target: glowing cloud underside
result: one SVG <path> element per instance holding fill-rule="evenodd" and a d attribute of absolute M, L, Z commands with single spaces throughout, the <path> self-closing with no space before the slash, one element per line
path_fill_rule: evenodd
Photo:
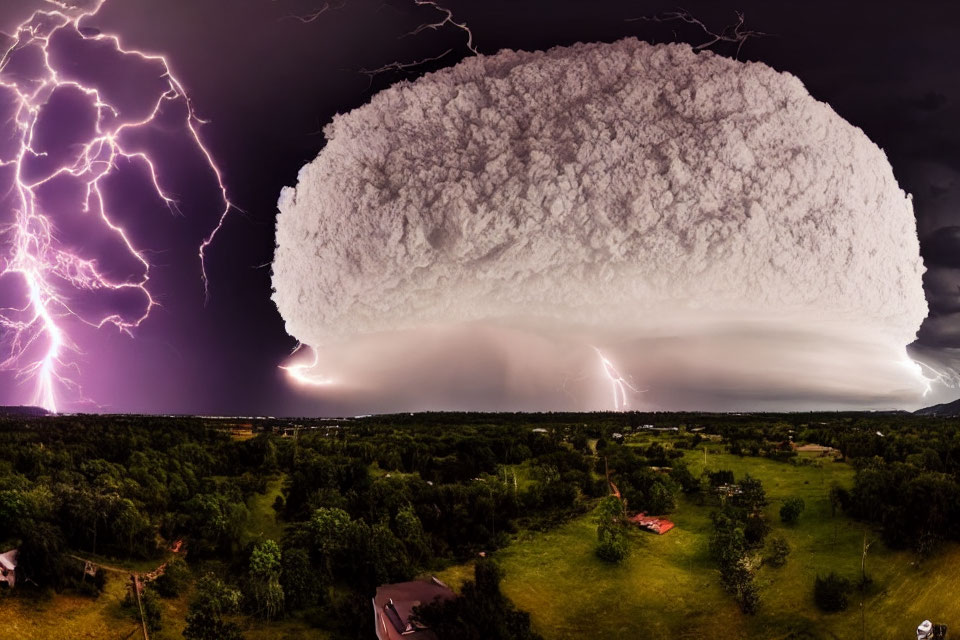
<path fill-rule="evenodd" d="M 670 407 L 853 405 L 887 406 L 918 401 L 926 383 L 905 353 L 927 311 L 921 281 L 922 265 L 910 198 L 898 187 L 884 153 L 861 132 L 808 94 L 799 79 L 757 63 L 743 63 L 679 45 L 653 45 L 630 39 L 611 44 L 588 44 L 531 53 L 507 51 L 468 59 L 454 67 L 385 90 L 354 112 L 338 116 L 326 127 L 327 146 L 280 196 L 273 297 L 291 335 L 318 350 L 315 375 L 362 387 L 395 390 L 399 406 L 479 404 L 457 385 L 484 384 L 486 407 L 609 407 L 611 357 L 622 382 L 649 388 L 644 405 Z M 477 355 L 481 343 L 489 347 L 475 379 L 440 373 Z"/>

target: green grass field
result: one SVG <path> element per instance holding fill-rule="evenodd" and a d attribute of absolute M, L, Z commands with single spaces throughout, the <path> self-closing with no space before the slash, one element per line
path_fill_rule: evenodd
<path fill-rule="evenodd" d="M 620 566 L 611 566 L 594 557 L 595 526 L 590 513 L 550 532 L 526 535 L 496 555 L 505 569 L 504 591 L 519 607 L 530 612 L 537 630 L 548 640 L 575 638 L 840 638 L 903 639 L 914 637 L 916 625 L 928 617 L 956 628 L 960 623 L 960 548 L 948 546 L 919 569 L 911 565 L 914 554 L 890 551 L 874 541 L 867 557 L 867 569 L 875 584 L 865 598 L 862 620 L 859 591 L 853 594 L 847 612 L 822 615 L 812 602 L 814 576 L 834 570 L 853 579 L 858 576 L 865 527 L 843 516 L 831 517 L 828 493 L 831 483 L 851 486 L 854 471 L 847 465 L 817 458 L 818 466 L 797 466 L 761 459 L 709 453 L 705 464 L 709 469 L 731 469 L 740 479 L 746 472 L 762 481 L 770 501 L 766 514 L 775 534 L 785 535 L 793 550 L 784 568 L 762 567 L 757 576 L 762 598 L 761 612 L 754 616 L 742 615 L 731 597 L 721 589 L 716 567 L 708 552 L 711 506 L 699 506 L 685 499 L 671 517 L 678 526 L 662 537 L 638 531 L 631 536 L 631 557 Z M 789 528 L 781 524 L 778 513 L 784 498 L 802 496 L 807 506 L 798 524 Z M 691 470 L 697 475 L 705 467 L 703 450 L 687 454 Z M 462 567 L 443 575 L 456 584 L 463 575 Z M 868 541 L 877 538 L 868 531 Z"/>
<path fill-rule="evenodd" d="M 139 639 L 139 621 L 121 606 L 127 591 L 128 576 L 111 572 L 108 576 L 105 591 L 96 599 L 69 594 L 58 594 L 48 598 L 37 600 L 30 598 L 8 597 L 0 600 L 0 640 L 73 640 L 78 639 L 101 640 L 113 640 L 130 637 Z M 187 604 L 187 597 L 163 600 L 164 612 L 164 628 L 151 636 L 151 640 L 169 640 L 182 639 L 181 632 Z"/>
<path fill-rule="evenodd" d="M 266 492 L 262 494 L 255 494 L 246 501 L 250 516 L 247 525 L 247 531 L 248 541 L 257 542 L 270 539 L 280 543 L 283 535 L 283 527 L 277 520 L 273 505 L 277 497 L 281 495 L 284 480 L 283 476 L 268 480 Z"/>
<path fill-rule="evenodd" d="M 0 598 L 0 640 L 117 640 L 131 638 L 135 640 L 142 638 L 138 620 L 130 615 L 121 605 L 126 593 L 126 580 L 120 574 L 110 574 L 106 590 L 96 599 L 66 594 L 59 594 L 40 602 L 25 598 Z M 322 640 L 327 637 L 325 633 L 311 627 L 299 619 L 290 619 L 277 622 L 263 622 L 237 617 L 246 640 Z M 176 599 L 162 600 L 164 608 L 163 629 L 150 635 L 151 640 L 183 640 L 182 632 L 187 611 L 188 595 Z"/>
<path fill-rule="evenodd" d="M 846 464 L 821 459 L 818 466 L 796 466 L 762 459 L 710 453 L 705 464 L 710 469 L 732 469 L 739 478 L 748 473 L 762 481 L 770 501 L 766 514 L 775 534 L 785 535 L 793 550 L 783 568 L 762 567 L 757 577 L 762 599 L 761 611 L 755 616 L 742 615 L 730 596 L 721 589 L 716 567 L 708 552 L 711 506 L 699 506 L 685 499 L 671 517 L 678 526 L 661 537 L 638 531 L 631 535 L 631 556 L 620 567 L 607 564 L 594 557 L 595 526 L 590 513 L 550 532 L 526 534 L 496 555 L 505 570 L 504 591 L 519 607 L 530 612 L 536 629 L 548 640 L 583 638 L 625 639 L 644 638 L 834 638 L 915 639 L 915 626 L 927 617 L 960 629 L 960 547 L 946 547 L 920 568 L 912 567 L 913 553 L 888 551 L 878 540 L 871 545 L 866 566 L 875 583 L 864 599 L 864 611 L 861 619 L 859 591 L 852 594 L 849 610 L 838 614 L 821 614 L 811 599 L 814 576 L 834 570 L 853 579 L 858 577 L 865 527 L 843 516 L 831 516 L 828 495 L 830 484 L 852 485 L 853 470 Z M 806 509 L 797 525 L 785 528 L 777 514 L 784 498 L 797 496 L 805 499 Z M 698 474 L 705 467 L 703 450 L 687 453 L 692 472 Z M 458 566 L 440 576 L 458 584 L 466 572 Z M 867 540 L 877 539 L 870 531 Z"/>
<path fill-rule="evenodd" d="M 867 561 L 868 572 L 876 581 L 864 601 L 862 619 L 859 593 L 852 594 L 850 609 L 840 614 L 821 614 L 812 603 L 812 586 L 815 575 L 835 570 L 854 579 L 858 575 L 865 527 L 842 515 L 831 516 L 827 494 L 832 483 L 851 486 L 854 471 L 847 465 L 814 458 L 815 466 L 801 466 L 718 453 L 715 446 L 705 459 L 702 450 L 686 454 L 692 471 L 698 475 L 702 469 L 732 469 L 739 479 L 747 472 L 763 481 L 770 502 L 766 514 L 775 534 L 785 535 L 794 550 L 783 568 L 762 567 L 758 575 L 762 601 L 761 610 L 755 617 L 742 615 L 730 596 L 721 589 L 716 567 L 708 552 L 711 507 L 683 500 L 672 517 L 678 526 L 664 536 L 631 532 L 631 556 L 620 566 L 610 566 L 594 556 L 595 526 L 590 513 L 545 533 L 526 532 L 495 555 L 505 569 L 504 592 L 521 608 L 531 612 L 535 627 L 547 640 L 664 638 L 721 640 L 745 638 L 910 639 L 918 623 L 927 617 L 960 630 L 960 546 L 947 546 L 920 567 L 913 566 L 914 554 L 887 550 L 878 540 L 872 543 Z M 138 624 L 120 605 L 126 590 L 126 576 L 110 573 L 106 591 L 97 600 L 66 594 L 42 600 L 12 597 L 0 598 L 0 640 L 65 640 L 80 639 L 111 640 L 127 637 Z M 271 507 L 283 480 L 270 481 L 267 492 L 250 499 L 249 540 L 278 539 L 281 531 Z M 243 621 L 248 640 L 303 640 L 326 636 L 297 619 L 274 623 Z M 151 636 L 155 640 L 180 639 L 188 600 L 186 596 L 165 602 L 165 629 Z M 807 506 L 797 526 L 784 527 L 777 514 L 784 498 L 797 496 L 804 498 Z M 472 575 L 470 565 L 457 565 L 438 575 L 456 588 Z"/>
<path fill-rule="evenodd" d="M 96 599 L 66 593 L 39 600 L 12 596 L 0 598 L 0 640 L 116 640 L 143 637 L 139 631 L 139 621 L 121 606 L 127 591 L 129 576 L 109 571 L 105 591 Z M 281 477 L 269 481 L 266 493 L 253 495 L 246 504 L 250 510 L 246 538 L 249 542 L 272 538 L 279 542 L 283 532 L 281 524 L 276 521 L 272 504 L 281 491 L 283 481 Z M 277 622 L 262 622 L 239 617 L 246 640 L 323 640 L 327 635 L 296 618 Z M 164 606 L 163 629 L 150 635 L 151 640 L 181 640 L 189 598 L 189 593 L 175 599 L 160 599 Z M 103 563 L 138 571 L 149 571 L 157 565 L 158 561 L 120 562 L 103 559 Z"/>

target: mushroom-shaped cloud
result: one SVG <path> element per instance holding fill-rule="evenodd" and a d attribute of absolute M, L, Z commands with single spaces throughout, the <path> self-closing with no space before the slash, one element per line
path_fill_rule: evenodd
<path fill-rule="evenodd" d="M 376 410 L 434 407 L 527 408 L 590 408 L 611 406 L 611 364 L 632 386 L 649 390 L 632 405 L 675 408 L 890 406 L 918 401 L 925 383 L 905 351 L 926 314 L 919 247 L 910 198 L 899 188 L 885 155 L 865 134 L 809 95 L 798 78 L 758 63 L 743 63 L 677 44 L 653 45 L 628 38 L 619 42 L 472 57 L 450 68 L 381 91 L 367 105 L 334 119 L 326 128 L 327 145 L 280 196 L 272 296 L 292 337 L 319 350 L 315 366 L 300 364 L 296 377 L 342 383 L 344 397 L 375 390 L 365 401 Z"/>

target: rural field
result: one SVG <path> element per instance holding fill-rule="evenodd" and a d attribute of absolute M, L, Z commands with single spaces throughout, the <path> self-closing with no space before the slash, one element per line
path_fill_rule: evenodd
<path fill-rule="evenodd" d="M 722 591 L 715 563 L 708 553 L 711 505 L 700 506 L 684 498 L 670 518 L 678 525 L 662 537 L 638 531 L 630 535 L 631 556 L 619 566 L 606 563 L 595 557 L 596 527 L 593 514 L 584 515 L 550 532 L 522 534 L 517 541 L 496 554 L 504 569 L 504 591 L 518 607 L 530 612 L 536 629 L 548 640 L 564 640 L 587 637 L 621 639 L 644 637 L 695 638 L 856 638 L 891 639 L 915 637 L 915 626 L 926 618 L 960 626 L 960 547 L 950 545 L 919 568 L 913 565 L 915 554 L 889 551 L 868 528 L 866 535 L 870 545 L 866 565 L 874 583 L 864 598 L 856 591 L 846 612 L 824 615 L 815 606 L 811 595 L 815 576 L 834 570 L 853 579 L 859 576 L 865 526 L 839 514 L 832 515 L 827 493 L 832 483 L 850 486 L 854 473 L 849 465 L 803 453 L 813 464 L 806 466 L 713 452 L 706 459 L 702 450 L 686 453 L 692 471 L 730 469 L 739 480 L 745 473 L 761 480 L 770 501 L 765 513 L 773 528 L 771 535 L 783 534 L 793 551 L 782 568 L 763 567 L 757 575 L 761 593 L 761 610 L 754 616 L 743 615 L 729 594 Z M 784 498 L 802 497 L 807 506 L 797 525 L 784 526 L 777 513 Z M 455 582 L 466 572 L 456 568 L 444 574 Z"/>
<path fill-rule="evenodd" d="M 783 534 L 793 548 L 785 567 L 760 569 L 761 612 L 746 617 L 720 585 L 716 566 L 708 551 L 713 505 L 700 505 L 684 497 L 671 517 L 677 526 L 662 537 L 639 531 L 630 533 L 631 554 L 624 563 L 614 566 L 595 557 L 596 526 L 591 512 L 547 532 L 521 532 L 511 544 L 494 555 L 504 569 L 503 591 L 519 608 L 530 612 L 535 628 L 547 640 L 570 640 L 588 637 L 616 640 L 643 637 L 698 638 L 840 639 L 855 638 L 887 639 L 910 638 L 916 625 L 925 618 L 960 625 L 960 606 L 954 594 L 960 593 L 960 547 L 950 546 L 919 568 L 912 553 L 889 551 L 865 526 L 831 510 L 827 494 L 831 484 L 850 485 L 854 473 L 849 465 L 802 453 L 813 464 L 805 466 L 710 451 L 705 458 L 701 449 L 685 455 L 692 471 L 731 469 L 739 480 L 745 473 L 761 480 L 770 502 L 765 512 L 775 534 Z M 111 572 L 106 591 L 97 599 L 62 594 L 41 602 L 19 599 L 6 601 L 0 640 L 30 638 L 55 640 L 123 638 L 138 628 L 135 620 L 120 606 L 126 592 L 126 576 Z M 856 592 L 847 611 L 835 614 L 820 613 L 811 599 L 814 576 L 835 570 L 854 579 L 859 573 L 865 530 L 870 544 L 866 569 L 875 582 L 862 600 Z M 249 539 L 282 535 L 271 506 L 281 487 L 281 480 L 272 480 L 266 493 L 250 499 Z M 324 633 L 296 619 L 280 623 L 244 625 L 245 637 L 254 640 L 319 638 Z M 179 638 L 190 594 L 164 601 L 166 626 L 150 637 L 160 640 Z M 802 497 L 807 507 L 796 526 L 783 526 L 777 514 L 783 499 Z M 454 565 L 438 575 L 455 587 L 472 575 L 470 565 Z"/>
<path fill-rule="evenodd" d="M 50 565 L 28 564 L 14 591 L 0 590 L 0 640 L 127 640 L 144 637 L 139 609 L 125 602 L 132 571 L 145 582 L 143 618 L 153 640 L 373 640 L 371 593 L 434 574 L 454 589 L 448 601 L 420 612 L 441 639 L 550 640 L 665 638 L 684 640 L 916 640 L 916 626 L 927 619 L 960 631 L 960 482 L 960 424 L 936 418 L 868 415 L 636 415 L 558 416 L 425 414 L 319 424 L 297 436 L 265 426 L 251 439 L 200 423 L 121 419 L 113 424 L 54 422 L 0 429 L 0 439 L 15 445 L 16 458 L 0 468 L 0 528 L 35 559 L 55 558 Z M 852 583 L 839 591 L 840 612 L 827 614 L 831 601 L 813 597 L 815 580 L 832 572 Z M 648 534 L 623 517 L 627 513 L 663 510 L 675 526 L 663 535 Z M 781 567 L 763 560 L 781 537 L 791 549 Z M 780 509 L 798 498 L 805 504 L 796 523 L 784 524 Z M 79 560 L 91 560 L 104 571 L 90 579 Z M 85 508 L 106 504 L 105 515 L 87 517 Z M 272 584 L 278 600 L 263 597 Z M 869 580 L 860 588 L 862 563 Z"/>
<path fill-rule="evenodd" d="M 0 614 L 4 622 L 0 627 L 0 640 L 113 640 L 141 637 L 139 621 L 122 605 L 128 590 L 129 574 L 111 570 L 107 575 L 106 589 L 96 599 L 64 593 L 38 600 L 18 598 L 10 598 L 0 602 Z M 282 486 L 282 477 L 269 480 L 265 494 L 255 494 L 248 500 L 249 514 L 245 535 L 247 542 L 266 538 L 279 539 L 282 535 L 282 525 L 277 522 L 272 505 Z M 298 618 L 268 623 L 240 618 L 246 640 L 291 640 L 322 639 L 327 636 L 324 632 L 311 627 Z M 164 628 L 150 634 L 151 640 L 181 640 L 189 600 L 192 593 L 188 591 L 176 598 L 162 599 Z M 117 563 L 119 568 L 135 571 L 150 571 L 157 563 L 148 561 Z"/>

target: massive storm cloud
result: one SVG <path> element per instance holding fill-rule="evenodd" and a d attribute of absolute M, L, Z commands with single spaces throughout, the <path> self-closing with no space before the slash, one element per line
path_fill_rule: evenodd
<path fill-rule="evenodd" d="M 273 297 L 291 335 L 317 350 L 317 365 L 303 373 L 331 382 L 329 393 L 380 410 L 416 408 L 608 408 L 610 381 L 596 353 L 599 348 L 635 388 L 630 405 L 640 408 L 803 408 L 809 406 L 898 406 L 918 402 L 924 384 L 905 351 L 927 313 L 921 282 L 923 270 L 910 197 L 899 188 L 885 154 L 860 131 L 809 95 L 799 79 L 759 63 L 743 63 L 680 45 L 652 45 L 629 38 L 612 44 L 583 44 L 541 52 L 512 52 L 470 58 L 455 66 L 384 90 L 359 109 L 336 117 L 325 129 L 327 146 L 280 195 Z"/>

